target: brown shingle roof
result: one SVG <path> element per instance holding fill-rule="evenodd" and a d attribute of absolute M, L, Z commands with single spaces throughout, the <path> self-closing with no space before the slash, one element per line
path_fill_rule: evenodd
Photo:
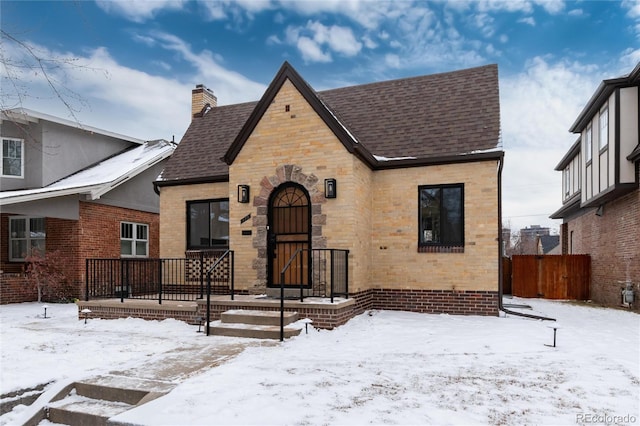
<path fill-rule="evenodd" d="M 327 112 L 322 117 L 335 128 L 343 127 L 348 131 L 336 133 L 350 151 L 358 145 L 366 152 L 360 156 L 373 168 L 390 167 L 392 162 L 401 165 L 415 165 L 441 161 L 454 161 L 466 154 L 467 159 L 484 155 L 489 151 L 491 156 L 499 156 L 500 119 L 497 65 L 491 65 L 459 71 L 354 86 L 315 93 L 289 65 L 285 63 L 260 102 L 216 107 L 202 117 L 194 119 L 163 173 L 162 181 L 225 180 L 229 167 L 221 159 L 229 149 L 228 161 L 232 161 L 244 142 L 239 132 L 248 133 L 250 117 L 257 119 L 256 112 L 265 108 L 271 100 L 268 95 L 276 92 L 280 87 L 273 87 L 277 79 L 280 83 L 286 78 L 290 78 L 316 107 Z M 412 157 L 416 160 L 388 161 L 384 159 Z M 353 135 L 357 143 L 344 136 L 348 134 Z"/>

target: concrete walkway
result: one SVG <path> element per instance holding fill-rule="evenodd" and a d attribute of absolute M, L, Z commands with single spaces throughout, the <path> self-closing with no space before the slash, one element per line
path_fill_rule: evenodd
<path fill-rule="evenodd" d="M 88 420 L 93 424 L 117 425 L 118 423 L 110 422 L 102 423 L 99 416 L 106 418 L 123 411 L 122 409 L 104 417 L 111 406 L 123 403 L 110 401 L 122 401 L 118 394 L 123 396 L 133 391 L 147 393 L 147 397 L 143 398 L 138 404 L 134 403 L 124 410 L 130 409 L 171 392 L 178 385 L 189 378 L 221 365 L 241 353 L 245 348 L 253 346 L 276 346 L 278 341 L 249 339 L 239 341 L 234 338 L 232 343 L 217 342 L 216 346 L 201 340 L 185 346 L 154 355 L 144 362 L 122 370 L 113 370 L 105 374 L 87 378 L 75 383 L 59 384 L 41 396 L 30 408 L 32 415 L 24 424 L 30 426 L 51 423 L 43 421 L 44 407 L 66 407 L 74 404 L 73 400 L 77 398 L 71 390 L 87 386 L 98 389 L 96 394 L 106 396 L 93 398 L 110 400 L 101 402 L 98 411 L 86 406 L 81 410 L 87 415 L 94 415 L 96 420 Z M 72 424 L 78 420 L 61 420 L 59 424 Z M 72 416 L 62 418 L 76 419 Z"/>

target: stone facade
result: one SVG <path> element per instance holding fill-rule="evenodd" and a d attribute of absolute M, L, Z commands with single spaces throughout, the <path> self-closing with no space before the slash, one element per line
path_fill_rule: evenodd
<path fill-rule="evenodd" d="M 621 291 L 626 281 L 632 281 L 635 292 L 635 302 L 632 309 L 640 310 L 640 241 L 639 235 L 640 225 L 640 189 L 604 205 L 602 216 L 595 215 L 596 209 L 581 211 L 581 215 L 570 219 L 562 226 L 563 254 L 587 254 L 591 255 L 592 279 L 590 290 L 591 298 L 594 302 L 610 306 L 621 306 Z"/>
<path fill-rule="evenodd" d="M 268 202 L 270 194 L 283 183 L 292 182 L 302 185 L 309 193 L 312 210 L 312 248 L 349 249 L 349 292 L 356 300 L 356 310 L 374 308 L 414 310 L 418 312 L 445 312 L 467 314 L 497 315 L 498 269 L 498 233 L 497 160 L 491 160 L 373 171 L 346 148 L 291 82 L 286 80 L 229 168 L 229 182 L 161 187 L 161 256 L 183 256 L 186 242 L 186 201 L 199 199 L 228 198 L 230 202 L 230 247 L 235 253 L 235 288 L 252 293 L 265 292 L 267 280 L 267 246 Z M 461 252 L 420 252 L 418 245 L 418 186 L 436 184 L 464 184 L 465 245 Z M 337 180 L 337 199 L 325 199 L 323 184 L 328 177 Z M 237 185 L 249 185 L 252 199 L 250 203 L 238 203 Z"/>

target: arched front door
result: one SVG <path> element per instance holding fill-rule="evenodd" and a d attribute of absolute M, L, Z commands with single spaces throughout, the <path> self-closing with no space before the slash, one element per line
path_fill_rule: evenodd
<path fill-rule="evenodd" d="M 300 185 L 293 183 L 284 183 L 272 192 L 269 203 L 268 223 L 269 221 L 268 240 L 268 287 L 279 287 L 281 283 L 281 272 L 289 260 L 297 250 L 304 249 L 291 264 L 285 275 L 284 286 L 308 286 L 310 282 L 310 274 L 309 265 L 311 242 L 311 206 L 308 192 Z"/>

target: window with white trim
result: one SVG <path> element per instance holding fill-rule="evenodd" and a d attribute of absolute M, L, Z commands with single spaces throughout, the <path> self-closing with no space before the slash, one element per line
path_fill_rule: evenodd
<path fill-rule="evenodd" d="M 571 172 L 569 164 L 564 170 L 564 187 L 565 197 L 568 197 L 570 193 L 571 189 Z"/>
<path fill-rule="evenodd" d="M 590 124 L 587 128 L 585 135 L 585 162 L 587 163 L 591 162 L 592 158 L 592 128 Z"/>
<path fill-rule="evenodd" d="M 599 121 L 600 132 L 599 137 L 599 149 L 601 150 L 608 146 L 608 135 L 609 137 L 608 128 L 608 108 L 606 107 L 600 112 Z"/>
<path fill-rule="evenodd" d="M 24 177 L 24 142 L 22 139 L 8 138 L 2 137 L 2 161 L 0 173 L 2 177 L 7 177 L 20 178 Z"/>
<path fill-rule="evenodd" d="M 121 257 L 148 257 L 148 225 L 146 224 L 133 223 L 129 222 L 121 222 Z"/>
<path fill-rule="evenodd" d="M 36 251 L 41 254 L 45 253 L 46 230 L 45 225 L 45 218 L 41 217 L 32 217 L 17 216 L 13 217 L 9 217 L 9 261 L 25 261 L 25 258 L 31 255 Z"/>

